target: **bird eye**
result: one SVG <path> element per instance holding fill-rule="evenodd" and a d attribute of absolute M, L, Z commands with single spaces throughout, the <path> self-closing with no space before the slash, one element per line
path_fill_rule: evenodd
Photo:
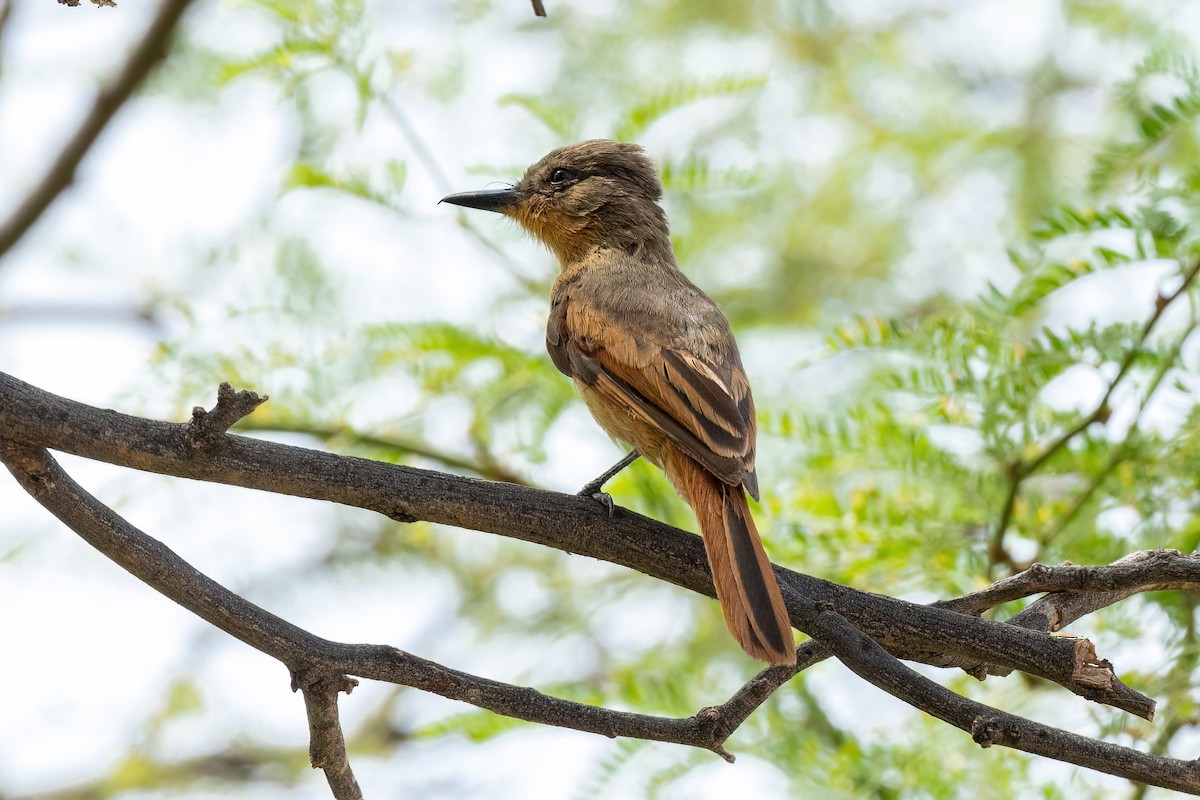
<path fill-rule="evenodd" d="M 568 182 L 576 178 L 576 173 L 571 170 L 563 168 L 556 168 L 553 172 L 550 178 L 550 183 L 556 185 L 560 185 Z"/>

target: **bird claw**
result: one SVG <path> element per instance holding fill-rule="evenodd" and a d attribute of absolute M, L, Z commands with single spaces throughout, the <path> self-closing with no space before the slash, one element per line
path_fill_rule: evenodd
<path fill-rule="evenodd" d="M 615 508 L 613 499 L 610 494 L 602 491 L 589 491 L 590 487 L 586 487 L 579 495 L 589 497 L 604 506 L 607 512 L 609 518 L 613 517 Z"/>

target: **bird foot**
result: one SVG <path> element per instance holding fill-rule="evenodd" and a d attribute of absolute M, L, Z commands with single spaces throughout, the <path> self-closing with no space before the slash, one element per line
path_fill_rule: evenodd
<path fill-rule="evenodd" d="M 635 450 L 625 455 L 619 462 L 595 479 L 589 482 L 577 493 L 579 496 L 590 497 L 605 506 L 609 517 L 613 517 L 614 505 L 611 495 L 603 491 L 603 486 L 613 477 L 640 457 L 639 453 Z"/>
<path fill-rule="evenodd" d="M 609 476 L 606 475 L 591 481 L 584 485 L 577 493 L 579 496 L 594 497 L 598 494 L 603 494 L 602 489 Z"/>
<path fill-rule="evenodd" d="M 589 497 L 604 506 L 610 519 L 613 516 L 615 507 L 614 502 L 610 494 L 602 491 L 597 491 L 592 488 L 591 484 L 587 485 L 579 492 L 579 496 Z"/>

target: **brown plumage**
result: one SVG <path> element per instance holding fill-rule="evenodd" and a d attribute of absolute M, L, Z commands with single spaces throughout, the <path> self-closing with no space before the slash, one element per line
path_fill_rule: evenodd
<path fill-rule="evenodd" d="M 633 446 L 645 458 L 661 468 L 697 515 L 726 624 L 746 653 L 773 664 L 795 663 L 793 635 L 781 594 L 750 514 L 745 494 L 758 498 L 755 458 L 756 423 L 750 389 L 730 327 L 720 309 L 677 268 L 664 213 L 657 202 L 662 192 L 656 169 L 639 146 L 595 139 L 555 150 L 529 168 L 515 188 L 450 195 L 445 202 L 506 213 L 556 253 L 563 269 L 553 285 L 546 340 L 553 363 L 575 383 L 592 415 L 610 435 Z"/>

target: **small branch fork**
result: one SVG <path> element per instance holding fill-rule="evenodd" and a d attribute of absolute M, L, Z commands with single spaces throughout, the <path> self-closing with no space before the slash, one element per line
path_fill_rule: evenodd
<path fill-rule="evenodd" d="M 314 769 L 323 769 L 333 796 L 339 800 L 362 800 L 363 795 L 349 763 L 337 705 L 339 692 L 350 694 L 359 681 L 337 674 L 308 672 L 304 673 L 292 672 L 292 692 L 301 691 L 305 702 L 310 734 L 310 762 Z"/>
<path fill-rule="evenodd" d="M 1006 622 L 1043 633 L 1055 633 L 1084 616 L 1143 592 L 1169 590 L 1200 592 L 1200 554 L 1184 554 L 1176 550 L 1136 551 L 1106 566 L 1081 566 L 1068 563 L 1058 566 L 1035 564 L 1022 572 L 999 581 L 984 589 L 954 600 L 940 602 L 934 605 L 966 614 L 978 615 L 1001 604 L 1036 594 L 1046 593 Z M 990 675 L 1003 677 L 1011 674 L 1012 668 L 995 665 L 979 665 L 970 671 L 980 678 Z"/>
<path fill-rule="evenodd" d="M 226 434 L 227 429 L 265 399 L 222 385 L 215 408 L 182 425 L 135 418 L 58 398 L 0 373 L 0 459 L 26 490 L 72 530 L 139 579 L 231 635 L 286 664 L 306 702 L 313 766 L 323 769 L 335 798 L 362 797 L 350 767 L 337 711 L 337 697 L 357 684 L 350 675 L 410 686 L 516 718 L 609 736 L 626 736 L 700 747 L 733 761 L 723 743 L 761 703 L 798 672 L 832 655 L 871 684 L 971 734 L 981 746 L 1003 745 L 1159 786 L 1200 794 L 1200 766 L 1072 734 L 970 701 L 908 669 L 897 657 L 962 667 L 979 676 L 1017 669 L 1054 680 L 1079 695 L 1150 719 L 1154 702 L 1123 685 L 1086 639 L 1047 635 L 1080 616 L 1141 591 L 1200 587 L 1200 556 L 1165 551 L 1136 553 L 1106 567 L 1036 566 L 962 598 L 925 607 L 871 595 L 776 567 L 794 625 L 815 638 L 799 646 L 796 668 L 768 667 L 725 702 L 686 718 L 659 718 L 582 704 L 450 669 L 388 646 L 336 643 L 316 636 L 257 607 L 206 577 L 160 542 L 143 533 L 79 487 L 48 454 L 46 446 L 140 469 L 347 503 L 405 519 L 427 519 L 512 536 L 612 561 L 711 596 L 712 584 L 698 537 L 619 509 L 611 519 L 587 499 L 305 450 Z M 1040 593 L 1048 593 L 1005 624 L 976 618 L 998 604 Z"/>
<path fill-rule="evenodd" d="M 188 438 L 193 448 L 202 449 L 218 446 L 232 425 L 250 414 L 269 398 L 250 391 L 235 391 L 229 383 L 223 381 L 218 388 L 218 400 L 212 411 L 208 411 L 199 405 L 193 409 L 192 418 L 188 426 Z"/>

